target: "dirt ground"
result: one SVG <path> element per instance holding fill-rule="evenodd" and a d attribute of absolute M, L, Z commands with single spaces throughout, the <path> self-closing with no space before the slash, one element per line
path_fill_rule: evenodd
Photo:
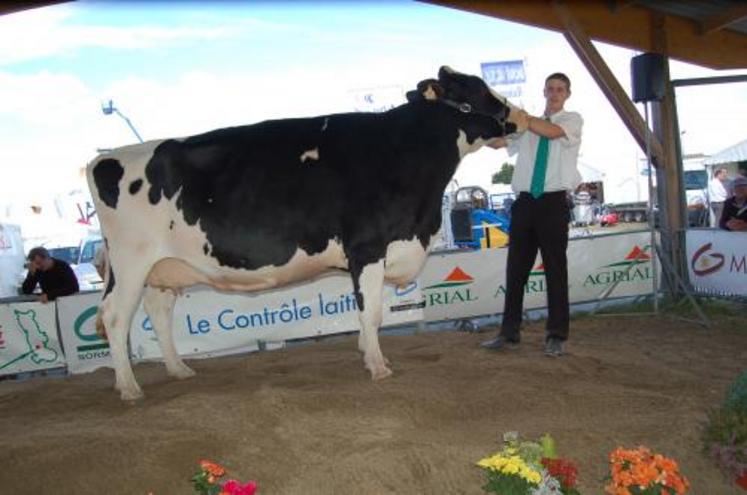
<path fill-rule="evenodd" d="M 382 347 L 396 374 L 382 383 L 371 383 L 362 367 L 354 336 L 252 355 L 190 362 L 199 374 L 186 382 L 171 381 L 160 364 L 140 364 L 134 369 L 147 397 L 135 405 L 123 404 L 111 388 L 113 375 L 108 369 L 76 377 L 0 383 L 0 443 L 0 493 L 82 494 L 190 494 L 189 480 L 198 460 L 205 457 L 224 464 L 237 478 L 258 480 L 261 494 L 480 494 L 484 476 L 473 463 L 498 449 L 500 433 L 512 429 L 533 437 L 548 431 L 556 438 L 560 453 L 579 462 L 584 493 L 601 494 L 607 467 L 606 454 L 617 445 L 634 446 L 643 443 L 678 460 L 696 495 L 738 494 L 723 479 L 712 463 L 700 454 L 699 429 L 708 409 L 721 401 L 729 383 L 747 362 L 747 319 L 722 321 L 710 330 L 666 318 L 594 318 L 574 319 L 567 357 L 554 360 L 541 354 L 542 325 L 529 325 L 519 350 L 496 353 L 482 350 L 476 345 L 488 335 L 434 331 L 410 336 L 382 336 Z"/>

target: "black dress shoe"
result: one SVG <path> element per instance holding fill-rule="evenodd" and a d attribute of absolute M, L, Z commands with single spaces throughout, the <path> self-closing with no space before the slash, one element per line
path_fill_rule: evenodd
<path fill-rule="evenodd" d="M 482 342 L 480 345 L 483 348 L 491 350 L 500 350 L 506 348 L 511 349 L 517 347 L 520 341 L 520 337 L 516 337 L 509 339 L 503 336 L 499 335 L 497 337 L 491 340 Z"/>
<path fill-rule="evenodd" d="M 548 338 L 546 342 L 545 348 L 544 352 L 546 356 L 553 357 L 560 357 L 564 354 L 563 345 L 563 341 L 559 339 L 555 338 Z"/>

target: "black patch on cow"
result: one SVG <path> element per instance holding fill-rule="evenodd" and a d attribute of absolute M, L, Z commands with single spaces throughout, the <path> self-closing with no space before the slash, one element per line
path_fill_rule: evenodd
<path fill-rule="evenodd" d="M 109 276 L 107 286 L 104 293 L 104 298 L 112 291 L 115 285 L 115 279 L 113 269 L 112 271 L 111 261 L 109 261 Z"/>
<path fill-rule="evenodd" d="M 124 169 L 118 160 L 110 158 L 100 160 L 95 166 L 92 172 L 95 184 L 100 198 L 105 204 L 111 208 L 116 208 L 119 196 L 119 183 L 124 174 Z"/>
<path fill-rule="evenodd" d="M 169 229 L 172 230 L 174 226 L 174 222 L 175 221 L 171 220 L 169 225 Z"/>
<path fill-rule="evenodd" d="M 385 257 L 387 247 L 392 241 L 418 239 L 425 248 L 441 225 L 442 195 L 460 160 L 457 142 L 461 130 L 469 141 L 503 136 L 503 128 L 497 119 L 485 114 L 464 114 L 442 103 L 424 100 L 411 102 L 383 113 L 357 113 L 271 121 L 245 126 L 222 129 L 180 140 L 166 140 L 157 146 L 144 170 L 149 202 L 157 206 L 163 199 L 174 202 L 187 224 L 204 231 L 207 241 L 203 249 L 223 266 L 251 270 L 270 265 L 282 266 L 300 249 L 312 256 L 325 250 L 331 240 L 342 242 L 359 306 L 364 306 L 358 282 L 364 267 Z M 310 150 L 317 149 L 320 159 L 304 164 L 300 156 Z M 455 99 L 458 93 L 447 88 Z"/>
<path fill-rule="evenodd" d="M 141 188 L 143 184 L 143 179 L 140 178 L 130 183 L 129 190 L 129 191 L 131 195 L 135 195 Z"/>
<path fill-rule="evenodd" d="M 204 243 L 203 247 L 203 251 L 206 256 L 209 252 L 209 247 L 208 243 Z"/>

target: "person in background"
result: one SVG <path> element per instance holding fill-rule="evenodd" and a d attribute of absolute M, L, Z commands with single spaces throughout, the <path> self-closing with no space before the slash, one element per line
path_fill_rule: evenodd
<path fill-rule="evenodd" d="M 61 296 L 66 296 L 79 292 L 77 277 L 67 262 L 51 257 L 47 249 L 40 247 L 35 247 L 28 254 L 29 267 L 27 276 L 22 286 L 22 293 L 31 295 L 39 284 L 42 292 L 39 297 L 40 302 L 45 303 L 52 301 Z"/>
<path fill-rule="evenodd" d="M 727 171 L 723 168 L 718 168 L 714 170 L 712 179 L 708 185 L 708 195 L 710 206 L 710 226 L 715 227 L 718 225 L 727 195 L 727 191 L 725 185 L 727 178 Z"/>
<path fill-rule="evenodd" d="M 725 201 L 719 224 L 720 228 L 732 231 L 747 231 L 747 178 L 739 176 L 732 183 L 734 194 Z"/>

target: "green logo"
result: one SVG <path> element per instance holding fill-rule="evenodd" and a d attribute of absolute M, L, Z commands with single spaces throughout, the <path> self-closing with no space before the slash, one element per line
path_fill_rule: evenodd
<path fill-rule="evenodd" d="M 84 325 L 93 318 L 95 320 L 98 310 L 98 306 L 92 306 L 81 312 L 74 322 L 74 331 L 77 337 L 82 341 L 87 342 L 87 344 L 81 345 L 76 348 L 78 352 L 95 351 L 93 350 L 109 349 L 109 343 L 103 339 L 95 332 L 95 327 L 92 333 L 84 333 Z"/>
<path fill-rule="evenodd" d="M 476 301 L 478 298 L 471 293 L 468 286 L 474 282 L 474 278 L 457 266 L 441 282 L 424 288 L 426 292 L 426 306 L 443 305 Z"/>
<path fill-rule="evenodd" d="M 37 364 L 48 363 L 53 363 L 57 360 L 59 355 L 57 351 L 49 348 L 49 337 L 46 331 L 41 328 L 36 318 L 36 310 L 31 310 L 23 311 L 13 310 L 18 326 L 24 335 L 26 347 L 22 353 L 14 357 L 9 361 L 5 363 L 0 363 L 0 369 L 6 368 L 15 363 L 29 357 L 33 363 Z"/>

